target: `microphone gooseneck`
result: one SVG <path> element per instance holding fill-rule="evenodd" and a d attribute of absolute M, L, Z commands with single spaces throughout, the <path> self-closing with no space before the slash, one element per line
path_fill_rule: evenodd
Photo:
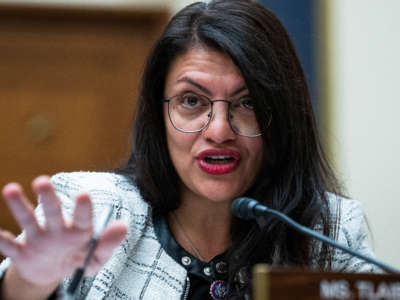
<path fill-rule="evenodd" d="M 331 239 L 326 236 L 308 228 L 298 223 L 286 215 L 276 210 L 268 208 L 267 206 L 260 204 L 257 200 L 246 197 L 241 197 L 234 200 L 232 206 L 232 212 L 237 217 L 246 220 L 251 220 L 264 215 L 269 214 L 273 215 L 298 231 L 330 245 L 343 251 L 351 255 L 359 258 L 367 262 L 375 265 L 389 273 L 400 274 L 400 270 L 394 268 L 356 251 Z"/>

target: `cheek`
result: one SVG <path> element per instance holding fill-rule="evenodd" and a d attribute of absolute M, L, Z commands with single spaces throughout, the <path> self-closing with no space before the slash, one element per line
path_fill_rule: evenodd
<path fill-rule="evenodd" d="M 262 138 L 260 137 L 257 141 L 255 147 L 254 147 L 256 150 L 257 155 L 260 161 L 262 161 L 264 157 L 264 144 Z"/>
<path fill-rule="evenodd" d="M 194 143 L 194 134 L 189 134 L 180 132 L 175 129 L 167 119 L 166 126 L 166 131 L 167 143 L 170 156 L 173 163 L 176 169 L 179 169 L 186 162 L 191 159 L 191 150 Z"/>
<path fill-rule="evenodd" d="M 173 160 L 172 154 L 176 151 L 177 145 L 177 140 L 179 140 L 176 136 L 177 131 L 172 125 L 169 119 L 167 106 L 165 104 L 164 107 L 164 119 L 166 135 L 168 149 L 171 157 Z"/>
<path fill-rule="evenodd" d="M 251 167 L 256 171 L 255 174 L 256 175 L 262 167 L 264 158 L 264 148 L 263 141 L 261 137 L 258 137 L 253 140 L 247 141 L 249 142 L 247 146 L 249 153 L 249 157 L 251 157 L 251 163 L 249 167 Z"/>

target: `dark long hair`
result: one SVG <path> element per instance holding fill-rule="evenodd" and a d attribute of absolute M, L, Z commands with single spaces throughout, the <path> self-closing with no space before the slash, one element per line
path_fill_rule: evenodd
<path fill-rule="evenodd" d="M 162 103 L 165 80 L 171 62 L 179 55 L 198 45 L 228 54 L 241 72 L 251 96 L 255 101 L 257 118 L 261 129 L 265 152 L 264 164 L 253 186 L 245 193 L 274 209 L 282 211 L 303 225 L 313 228 L 319 227 L 324 234 L 335 238 L 335 222 L 330 216 L 330 206 L 327 192 L 339 193 L 339 186 L 321 148 L 311 105 L 306 79 L 289 36 L 277 18 L 260 4 L 250 0 L 215 0 L 208 3 L 195 3 L 186 7 L 174 16 L 150 53 L 143 75 L 133 139 L 133 152 L 124 170 L 134 175 L 135 181 L 144 199 L 151 205 L 154 217 L 165 216 L 180 205 L 178 186 L 179 179 L 168 153 L 162 109 Z M 305 267 L 313 266 L 323 268 L 329 266 L 332 255 L 328 248 L 315 244 L 312 240 L 273 220 L 265 220 L 266 224 L 262 229 L 255 223 L 235 219 L 231 230 L 233 242 L 227 255 L 229 266 L 229 298 L 241 297 L 249 291 L 250 270 L 255 263 L 264 262 L 277 265 Z M 268 122 L 271 112 L 273 121 Z"/>

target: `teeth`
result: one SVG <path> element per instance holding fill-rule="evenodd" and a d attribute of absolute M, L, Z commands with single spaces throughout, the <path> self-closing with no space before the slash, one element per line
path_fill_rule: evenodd
<path fill-rule="evenodd" d="M 209 156 L 205 157 L 205 161 L 208 163 L 213 164 L 224 164 L 233 162 L 235 160 L 234 158 L 230 156 L 218 155 L 211 155 L 213 156 Z"/>
<path fill-rule="evenodd" d="M 224 156 L 220 155 L 222 156 L 209 156 L 206 158 L 213 159 L 229 159 L 233 158 L 229 156 Z"/>

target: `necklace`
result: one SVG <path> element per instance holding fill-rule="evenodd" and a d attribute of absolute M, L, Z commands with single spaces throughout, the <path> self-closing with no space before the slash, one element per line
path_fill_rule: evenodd
<path fill-rule="evenodd" d="M 200 259 L 201 261 L 205 261 L 204 260 L 196 246 L 194 244 L 189 237 L 185 230 L 183 226 L 174 212 L 171 212 L 171 214 L 177 224 L 185 239 L 187 243 L 190 247 L 193 253 L 195 254 L 196 258 Z"/>
<path fill-rule="evenodd" d="M 214 280 L 214 281 L 210 286 L 209 293 L 211 297 L 215 300 L 226 300 L 226 296 L 228 291 L 227 284 L 225 281 L 221 280 Z M 182 224 L 179 220 L 177 216 L 174 212 L 170 212 L 174 220 L 177 224 L 185 239 L 187 243 L 190 247 L 192 251 L 195 255 L 197 259 L 199 259 L 204 262 L 204 260 L 196 246 L 194 244 L 189 237 L 184 228 Z"/>

